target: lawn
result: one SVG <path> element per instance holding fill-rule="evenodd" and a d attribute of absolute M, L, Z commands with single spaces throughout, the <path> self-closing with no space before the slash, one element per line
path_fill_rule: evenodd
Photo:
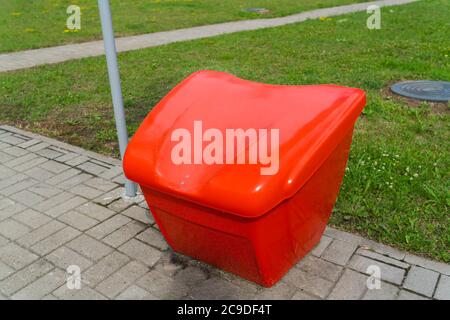
<path fill-rule="evenodd" d="M 118 36 L 138 34 L 182 28 L 214 23 L 236 20 L 282 16 L 309 10 L 358 2 L 365 2 L 366 0 L 233 0 L 220 1 L 211 0 L 110 0 L 115 30 Z M 102 38 L 98 13 L 97 0 L 13 0 L 0 0 L 0 52 L 14 51 L 79 42 Z M 68 32 L 66 25 L 67 14 L 66 9 L 71 4 L 78 4 L 81 9 L 81 29 L 77 32 Z M 248 8 L 265 8 L 271 11 L 264 14 L 244 11 Z"/>
<path fill-rule="evenodd" d="M 154 104 L 178 82 L 192 72 L 201 69 L 212 69 L 226 71 L 246 79 L 279 84 L 306 84 L 331 83 L 362 88 L 368 92 L 368 103 L 363 115 L 358 121 L 344 183 L 331 222 L 339 228 L 355 232 L 394 246 L 450 263 L 450 175 L 449 126 L 450 114 L 448 104 L 412 103 L 389 94 L 388 85 L 395 81 L 407 79 L 436 79 L 450 81 L 450 2 L 446 0 L 429 0 L 401 6 L 382 9 L 382 30 L 370 30 L 366 28 L 367 13 L 363 12 L 327 19 L 320 19 L 282 27 L 234 34 L 123 53 L 120 58 L 125 103 L 129 129 L 133 132 Z M 118 155 L 105 61 L 102 56 L 22 71 L 0 74 L 0 121 L 18 126 L 102 153 Z"/>

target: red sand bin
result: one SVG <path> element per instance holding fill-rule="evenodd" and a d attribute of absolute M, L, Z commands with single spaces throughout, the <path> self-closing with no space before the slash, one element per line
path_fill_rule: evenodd
<path fill-rule="evenodd" d="M 362 90 L 332 85 L 300 86 L 269 85 L 243 80 L 223 72 L 200 71 L 189 76 L 164 97 L 146 118 L 130 142 L 124 158 L 124 171 L 128 178 L 139 183 L 160 230 L 173 250 L 210 264 L 265 286 L 270 287 L 319 242 L 336 200 L 347 162 L 354 125 L 365 104 L 365 94 Z M 246 161 L 195 164 L 193 151 L 190 164 L 173 162 L 173 149 L 182 139 L 174 141 L 173 134 L 178 129 L 187 130 L 193 136 L 194 121 L 201 121 L 203 130 L 213 129 L 226 135 L 226 129 L 270 129 L 279 129 L 278 141 L 268 139 L 269 150 L 278 152 L 278 170 L 272 174 L 260 174 L 269 165 L 259 156 L 256 162 L 249 161 L 253 145 L 250 139 L 245 140 L 244 150 L 239 150 L 239 142 L 231 149 L 222 150 L 226 155 L 231 152 L 235 158 L 242 152 L 246 153 Z M 214 139 L 200 141 L 203 152 Z M 196 142 L 191 140 L 193 150 Z"/>

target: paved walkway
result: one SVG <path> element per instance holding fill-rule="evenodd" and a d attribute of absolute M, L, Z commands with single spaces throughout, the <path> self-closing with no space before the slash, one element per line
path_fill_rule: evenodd
<path fill-rule="evenodd" d="M 142 195 L 132 202 L 122 198 L 122 179 L 120 161 L 82 150 L 82 149 L 6 126 L 0 126 L 0 299 L 262 299 L 450 299 L 450 265 L 421 258 L 351 234 L 328 228 L 319 245 L 284 277 L 280 283 L 270 289 L 263 288 L 216 269 L 176 254 L 170 250 L 151 218 Z M 377 265 L 381 271 L 381 290 L 368 290 L 366 268 L 371 265 Z M 81 267 L 82 289 L 68 289 L 66 282 L 69 275 L 66 270 L 71 264 Z"/>
<path fill-rule="evenodd" d="M 369 5 L 374 4 L 380 6 L 391 6 L 405 4 L 419 0 L 382 0 L 314 10 L 279 18 L 246 20 L 208 25 L 183 29 L 126 37 L 116 39 L 117 49 L 119 52 L 128 51 L 157 46 L 175 42 L 197 39 L 242 31 L 273 27 L 300 22 L 310 19 L 335 16 L 353 12 L 365 11 Z M 32 67 L 45 64 L 57 63 L 70 60 L 102 55 L 104 54 L 103 40 L 82 43 L 3 54 L 0 55 L 0 72 L 9 71 Z"/>

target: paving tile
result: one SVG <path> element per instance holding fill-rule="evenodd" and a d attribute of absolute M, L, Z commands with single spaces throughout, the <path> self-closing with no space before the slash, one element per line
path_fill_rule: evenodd
<path fill-rule="evenodd" d="M 146 290 L 155 296 L 161 299 L 180 299 L 187 295 L 189 288 L 187 285 L 182 282 L 162 274 L 154 270 L 148 273 L 137 282 L 138 285 Z M 199 286 L 202 286 L 205 282 L 199 283 Z"/>
<path fill-rule="evenodd" d="M 32 152 L 36 152 L 45 148 L 49 146 L 50 144 L 46 142 L 41 141 L 40 143 L 36 144 L 34 144 L 34 145 L 27 148 L 27 150 Z"/>
<path fill-rule="evenodd" d="M 14 240 L 26 234 L 30 231 L 29 227 L 21 223 L 11 219 L 7 219 L 0 222 L 0 235 L 7 238 L 11 240 Z"/>
<path fill-rule="evenodd" d="M 34 230 L 20 238 L 16 241 L 22 246 L 29 247 L 48 237 L 62 229 L 67 226 L 60 222 L 52 220 L 48 223 Z"/>
<path fill-rule="evenodd" d="M 17 165 L 13 167 L 15 171 L 22 172 L 28 170 L 31 168 L 33 168 L 47 161 L 49 161 L 45 158 L 36 156 L 31 160 L 23 163 L 19 165 Z"/>
<path fill-rule="evenodd" d="M 10 196 L 10 198 L 18 202 L 30 207 L 37 203 L 38 203 L 44 200 L 45 198 L 27 190 L 23 190 Z"/>
<path fill-rule="evenodd" d="M 91 179 L 84 182 L 84 184 L 88 185 L 89 186 L 102 191 L 105 192 L 111 191 L 112 189 L 117 188 L 117 184 L 111 182 L 101 178 L 95 177 Z"/>
<path fill-rule="evenodd" d="M 122 186 L 123 186 L 125 182 L 125 177 L 123 175 L 119 175 L 112 180 L 112 181 Z"/>
<path fill-rule="evenodd" d="M 44 213 L 54 218 L 58 217 L 63 214 L 73 209 L 74 209 L 87 202 L 87 200 L 78 196 L 76 196 L 68 200 L 45 211 Z"/>
<path fill-rule="evenodd" d="M 208 274 L 201 268 L 197 266 L 189 266 L 181 270 L 173 277 L 176 281 L 184 284 L 190 287 L 194 286 L 200 282 L 205 280 L 208 278 Z"/>
<path fill-rule="evenodd" d="M 434 297 L 435 298 L 439 300 L 450 300 L 450 277 L 443 275 L 441 275 L 435 292 Z"/>
<path fill-rule="evenodd" d="M 33 229 L 39 228 L 40 227 L 46 224 L 52 220 L 47 216 L 32 209 L 28 209 L 18 214 L 14 215 L 14 219 L 24 224 Z"/>
<path fill-rule="evenodd" d="M 49 159 L 53 159 L 58 157 L 62 155 L 63 155 L 63 153 L 56 151 L 50 148 L 46 148 L 36 151 L 36 154 L 38 154 L 41 156 L 45 157 Z"/>
<path fill-rule="evenodd" d="M 286 275 L 282 281 L 304 291 L 322 298 L 326 297 L 330 291 L 334 283 L 330 281 L 306 272 L 297 268 L 292 268 Z"/>
<path fill-rule="evenodd" d="M 105 206 L 111 203 L 116 200 L 121 198 L 124 193 L 124 192 L 123 188 L 117 188 L 103 194 L 95 199 L 93 201 L 101 205 Z"/>
<path fill-rule="evenodd" d="M 69 226 L 55 233 L 41 241 L 31 247 L 31 250 L 37 253 L 42 256 L 47 254 L 71 240 L 80 235 L 80 231 L 79 231 Z"/>
<path fill-rule="evenodd" d="M 148 211 L 136 205 L 134 205 L 127 209 L 122 212 L 120 212 L 124 215 L 141 222 L 146 224 L 150 224 L 154 223 L 154 222 L 153 218 L 149 218 Z"/>
<path fill-rule="evenodd" d="M 367 290 L 367 277 L 357 272 L 347 269 L 344 272 L 344 273 L 330 294 L 328 299 L 333 300 L 353 300 L 360 299 L 364 295 Z"/>
<path fill-rule="evenodd" d="M 312 255 L 308 255 L 299 262 L 296 267 L 325 279 L 332 281 L 337 281 L 343 269 L 342 267 L 322 259 L 316 257 Z"/>
<path fill-rule="evenodd" d="M 20 157 L 29 153 L 29 152 L 21 148 L 14 146 L 10 146 L 12 147 L 4 148 L 2 151 L 9 154 L 15 157 Z"/>
<path fill-rule="evenodd" d="M 169 250 L 165 252 L 164 251 L 160 259 L 154 267 L 154 269 L 166 275 L 171 276 L 175 275 L 179 271 L 186 267 L 188 263 L 189 258 L 185 256 L 179 255 L 175 253 L 171 250 Z"/>
<path fill-rule="evenodd" d="M 292 300 L 319 300 L 319 298 L 312 295 L 301 290 L 298 290 L 291 299 Z"/>
<path fill-rule="evenodd" d="M 67 188 L 64 184 L 64 182 L 71 178 L 80 174 L 81 172 L 80 170 L 72 168 L 69 169 L 58 174 L 45 181 L 49 184 L 53 185 L 58 186 L 63 189 Z"/>
<path fill-rule="evenodd" d="M 14 156 L 8 154 L 1 151 L 0 152 L 0 162 L 3 166 L 3 164 L 8 162 L 12 160 L 13 158 L 14 160 Z M 1 146 L 1 141 L 0 144 Z M 5 165 L 4 167 L 6 168 Z"/>
<path fill-rule="evenodd" d="M 450 264 L 447 264 L 427 259 L 413 255 L 407 253 L 404 260 L 409 263 L 412 264 L 441 273 L 445 275 L 450 276 Z"/>
<path fill-rule="evenodd" d="M 86 215 L 99 221 L 103 221 L 109 218 L 114 215 L 115 215 L 115 212 L 97 204 L 90 202 L 88 202 L 76 208 L 76 212 L 77 211 Z"/>
<path fill-rule="evenodd" d="M 398 296 L 398 300 L 429 300 L 429 299 L 411 292 L 405 291 L 406 290 L 401 290 Z"/>
<path fill-rule="evenodd" d="M 136 236 L 135 238 L 152 246 L 158 249 L 163 251 L 168 250 L 169 246 L 160 231 L 150 227 L 145 230 Z"/>
<path fill-rule="evenodd" d="M 20 290 L 12 296 L 12 299 L 17 300 L 30 300 L 39 299 L 49 294 L 56 289 L 62 285 L 66 280 L 66 274 L 62 271 L 57 269 L 50 272 Z"/>
<path fill-rule="evenodd" d="M 404 262 L 383 255 L 372 251 L 367 249 L 359 248 L 356 253 L 363 256 L 376 260 L 405 269 L 409 268 L 411 266 L 410 265 Z"/>
<path fill-rule="evenodd" d="M 230 300 L 246 298 L 246 299 L 250 299 L 251 295 L 244 291 L 238 286 L 228 281 L 218 277 L 211 277 L 192 288 L 188 294 L 188 299 L 201 300 Z M 153 294 L 164 299 L 168 296 L 173 299 L 176 299 L 181 294 L 176 292 L 177 288 L 174 283 L 166 279 L 170 279 L 169 277 L 159 278 L 155 285 L 151 285 L 151 278 L 149 275 L 147 282 L 154 290 Z M 157 292 L 160 288 L 162 291 Z M 253 298 L 257 295 L 254 293 Z M 172 294 L 176 294 L 173 298 Z"/>
<path fill-rule="evenodd" d="M 0 199 L 0 210 L 5 208 L 16 203 L 16 202 L 12 200 L 7 198 L 2 198 L 4 199 Z"/>
<path fill-rule="evenodd" d="M 99 196 L 104 192 L 91 187 L 90 187 L 84 184 L 79 184 L 70 189 L 69 192 L 79 195 L 91 200 L 98 197 Z"/>
<path fill-rule="evenodd" d="M 66 162 L 71 160 L 79 156 L 79 154 L 77 153 L 72 152 L 68 152 L 63 155 L 54 159 L 59 162 Z"/>
<path fill-rule="evenodd" d="M 82 273 L 83 272 L 92 265 L 92 262 L 86 258 L 82 256 L 73 250 L 64 246 L 57 249 L 51 253 L 46 256 L 45 259 L 51 262 L 56 266 L 64 270 L 66 270 L 69 266 L 74 265 L 80 267 Z"/>
<path fill-rule="evenodd" d="M 7 244 L 9 241 L 8 239 L 3 237 L 4 236 L 0 236 L 0 247 L 1 247 Z"/>
<path fill-rule="evenodd" d="M 331 227 L 327 227 L 324 233 L 325 235 L 334 239 L 351 243 L 358 246 L 365 239 L 360 236 L 343 231 Z"/>
<path fill-rule="evenodd" d="M 431 297 L 436 286 L 439 275 L 438 273 L 430 270 L 415 266 L 412 266 L 407 275 L 407 277 L 403 286 L 404 288 L 409 290 L 426 296 Z"/>
<path fill-rule="evenodd" d="M 28 190 L 34 193 L 47 198 L 53 197 L 58 194 L 62 192 L 62 190 L 50 185 L 43 183 L 38 183 L 29 188 Z"/>
<path fill-rule="evenodd" d="M 10 275 L 15 272 L 15 270 L 9 266 L 0 261 L 0 280 L 2 280 Z M 1 282 L 0 284 L 1 286 Z"/>
<path fill-rule="evenodd" d="M 132 205 L 130 202 L 126 201 L 123 199 L 119 199 L 112 202 L 108 205 L 108 208 L 116 212 L 123 212 L 124 210 Z"/>
<path fill-rule="evenodd" d="M 101 242 L 84 234 L 79 237 L 73 240 L 67 244 L 68 247 L 76 251 L 91 260 L 96 261 L 102 258 L 108 254 L 113 250 Z"/>
<path fill-rule="evenodd" d="M 20 212 L 25 210 L 27 208 L 25 205 L 18 203 L 13 203 L 13 204 L 1 209 L 0 212 L 0 221 L 2 221 Z"/>
<path fill-rule="evenodd" d="M 31 252 L 13 243 L 9 243 L 2 247 L 0 247 L 0 253 L 1 261 L 14 269 L 18 270 L 30 264 L 34 261 L 38 259 L 38 256 Z"/>
<path fill-rule="evenodd" d="M 86 272 L 83 273 L 83 282 L 92 287 L 94 287 L 99 283 L 108 277 L 123 266 L 131 260 L 128 257 L 114 250 L 112 253 L 103 258 L 95 264 L 89 268 Z"/>
<path fill-rule="evenodd" d="M 87 161 L 77 166 L 77 168 L 81 169 L 89 173 L 96 175 L 98 175 L 109 168 L 96 164 L 91 161 Z"/>
<path fill-rule="evenodd" d="M 129 218 L 118 214 L 103 222 L 97 225 L 86 232 L 86 234 L 87 234 L 97 239 L 99 239 L 103 238 L 109 234 L 123 226 L 131 221 Z"/>
<path fill-rule="evenodd" d="M 104 280 L 95 289 L 109 298 L 113 298 L 119 294 L 134 283 L 137 279 L 143 276 L 148 271 L 147 267 L 135 261 L 131 261 L 109 277 Z"/>
<path fill-rule="evenodd" d="M 150 216 L 152 221 L 153 221 L 153 217 L 150 211 L 148 204 L 145 199 L 137 204 L 139 205 L 139 206 L 149 211 L 149 215 L 147 216 Z"/>
<path fill-rule="evenodd" d="M 12 160 L 2 163 L 6 166 L 10 168 L 14 168 L 18 166 L 28 162 L 38 157 L 38 156 L 32 153 L 27 153 L 22 156 L 18 157 L 14 157 Z M 17 170 L 15 171 L 19 171 L 21 170 Z"/>
<path fill-rule="evenodd" d="M 38 166 L 41 168 L 54 174 L 58 174 L 69 169 L 70 168 L 69 166 L 56 161 L 50 160 Z"/>
<path fill-rule="evenodd" d="M 72 194 L 67 192 L 63 192 L 44 201 L 40 203 L 33 206 L 33 209 L 40 212 L 44 213 L 53 208 L 68 201 L 70 199 L 75 197 L 76 196 Z"/>
<path fill-rule="evenodd" d="M 99 223 L 98 221 L 80 213 L 75 211 L 69 211 L 58 217 L 58 220 L 67 224 L 81 231 L 84 231 L 94 226 Z"/>
<path fill-rule="evenodd" d="M 99 174 L 99 177 L 109 180 L 118 176 L 119 175 L 123 174 L 123 171 L 121 167 L 117 166 L 115 167 L 113 167 L 104 171 Z"/>
<path fill-rule="evenodd" d="M 315 256 L 320 257 L 325 250 L 333 240 L 333 239 L 327 236 L 323 235 L 319 243 L 311 252 L 311 254 Z"/>
<path fill-rule="evenodd" d="M 135 285 L 132 285 L 121 293 L 115 298 L 118 300 L 141 300 L 149 296 L 150 294 L 149 292 Z"/>
<path fill-rule="evenodd" d="M 111 246 L 116 248 L 123 244 L 129 240 L 142 231 L 145 227 L 142 223 L 135 221 L 130 221 L 130 222 L 111 233 L 101 240 Z"/>
<path fill-rule="evenodd" d="M 282 282 L 278 282 L 277 284 L 270 288 L 266 288 L 262 289 L 256 296 L 256 299 L 261 300 L 287 300 L 292 299 L 297 290 L 296 288 L 290 285 L 286 284 Z"/>
<path fill-rule="evenodd" d="M 345 266 L 356 249 L 357 245 L 353 243 L 339 240 L 334 240 L 327 248 L 324 252 L 321 257 L 326 260 L 339 265 Z"/>
<path fill-rule="evenodd" d="M 72 158 L 72 159 L 65 162 L 67 165 L 72 166 L 76 166 L 85 162 L 89 159 L 88 157 L 81 155 L 76 156 L 78 157 Z"/>
<path fill-rule="evenodd" d="M 13 145 L 17 145 L 26 142 L 26 140 L 13 135 L 7 135 L 9 136 L 2 137 L 1 141 L 5 143 L 11 144 Z"/>
<path fill-rule="evenodd" d="M 0 179 L 2 179 L 2 180 L 10 177 L 16 174 L 17 173 L 13 170 L 2 165 L 0 165 Z M 0 152 L 0 164 L 4 163 L 4 161 L 2 155 L 3 153 Z"/>
<path fill-rule="evenodd" d="M 22 179 L 16 183 L 12 184 L 5 188 L 1 190 L 0 189 L 0 194 L 4 195 L 5 196 L 11 196 L 11 198 L 18 198 L 17 193 L 28 188 L 37 183 L 38 183 L 38 181 L 31 178 L 29 178 L 25 176 L 25 179 Z M 22 175 L 17 175 L 13 177 L 21 176 Z"/>
<path fill-rule="evenodd" d="M 375 289 L 367 290 L 366 294 L 364 295 L 363 300 L 394 300 L 396 299 L 399 292 L 399 287 L 383 282 L 381 284 L 381 288 L 379 289 Z"/>
<path fill-rule="evenodd" d="M 135 239 L 131 239 L 131 240 L 119 247 L 118 250 L 124 253 L 130 257 L 139 261 L 150 267 L 154 266 L 161 257 L 162 253 L 159 251 Z"/>
<path fill-rule="evenodd" d="M 21 148 L 25 148 L 25 149 L 37 144 L 41 142 L 41 140 L 35 139 L 30 139 L 28 140 L 23 142 L 17 145 L 17 146 Z"/>
<path fill-rule="evenodd" d="M 42 259 L 40 259 L 17 272 L 0 282 L 0 292 L 8 296 L 9 296 L 16 292 L 30 283 L 36 280 L 44 275 L 54 268 L 50 263 Z"/>
<path fill-rule="evenodd" d="M 88 286 L 82 285 L 80 289 L 69 289 L 66 284 L 53 291 L 54 296 L 61 300 L 106 300 L 107 298 L 98 292 Z"/>
<path fill-rule="evenodd" d="M 23 172 L 25 173 L 25 174 L 37 180 L 42 182 L 43 181 L 48 180 L 54 176 L 54 174 L 44 169 L 38 167 L 34 167 L 30 169 Z"/>
<path fill-rule="evenodd" d="M 26 175 L 22 174 L 19 173 L 4 179 L 0 180 L 0 191 L 3 190 L 8 187 L 18 183 L 23 180 L 27 179 L 28 178 Z"/>
<path fill-rule="evenodd" d="M 404 276 L 406 272 L 404 269 L 399 268 L 386 264 L 382 262 L 370 259 L 369 258 L 357 255 L 354 255 L 348 264 L 348 267 L 359 272 L 364 273 L 370 275 L 367 271 L 370 266 L 379 266 L 381 274 L 381 279 L 385 281 L 393 283 L 399 285 L 403 282 Z"/>

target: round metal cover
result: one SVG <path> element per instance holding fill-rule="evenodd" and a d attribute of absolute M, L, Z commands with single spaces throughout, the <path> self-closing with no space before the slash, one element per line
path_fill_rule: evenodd
<path fill-rule="evenodd" d="M 415 99 L 422 100 L 437 102 L 446 102 L 450 100 L 450 82 L 440 81 L 436 81 L 420 80 L 418 81 L 406 81 L 397 83 L 391 86 L 391 90 L 395 93 L 403 96 Z"/>

